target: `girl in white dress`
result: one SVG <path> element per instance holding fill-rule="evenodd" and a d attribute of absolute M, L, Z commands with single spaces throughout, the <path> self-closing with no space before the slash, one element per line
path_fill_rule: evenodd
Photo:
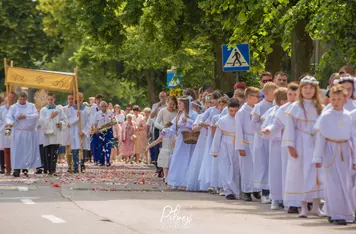
<path fill-rule="evenodd" d="M 171 121 L 175 118 L 178 112 L 177 111 L 178 102 L 176 97 L 174 96 L 170 96 L 169 98 L 168 96 L 167 106 L 159 111 L 155 122 L 154 125 L 157 129 L 161 130 L 165 128 L 166 127 L 171 127 L 168 125 L 171 125 Z M 168 138 L 164 138 L 162 141 L 162 147 L 160 150 L 157 162 L 159 167 L 163 167 L 164 179 L 165 182 L 165 179 L 168 174 L 169 162 L 169 158 L 172 152 L 173 146 L 174 138 L 173 136 Z"/>
<path fill-rule="evenodd" d="M 316 168 L 312 161 L 313 157 L 314 144 L 316 131 L 314 128 L 315 123 L 322 111 L 323 107 L 321 103 L 321 99 L 318 85 L 319 83 L 314 77 L 308 76 L 304 76 L 301 80 L 298 92 L 298 100 L 290 105 L 286 112 L 287 117 L 285 129 L 283 137 L 283 144 L 288 147 L 290 155 L 288 159 L 287 171 L 286 175 L 285 200 L 296 201 L 301 202 L 301 209 L 299 217 L 306 218 L 308 214 L 307 201 L 313 201 L 313 206 L 311 213 L 317 216 L 324 216 L 323 212 L 320 210 L 319 205 L 320 200 L 323 196 L 323 188 L 320 180 L 321 176 L 321 170 Z"/>

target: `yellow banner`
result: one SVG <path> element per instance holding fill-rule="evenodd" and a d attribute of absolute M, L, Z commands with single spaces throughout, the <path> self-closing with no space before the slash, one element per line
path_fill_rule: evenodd
<path fill-rule="evenodd" d="M 56 91 L 60 92 L 71 93 L 74 91 L 75 75 L 74 73 L 70 73 L 56 72 L 40 70 L 33 70 L 21 68 L 12 67 L 8 67 L 7 71 L 7 75 L 5 84 L 8 85 L 20 86 L 25 87 L 42 89 L 50 91 Z"/>

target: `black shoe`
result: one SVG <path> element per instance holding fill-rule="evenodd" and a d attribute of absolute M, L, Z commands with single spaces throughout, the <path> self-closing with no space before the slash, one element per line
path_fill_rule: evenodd
<path fill-rule="evenodd" d="M 258 200 L 262 199 L 261 198 L 261 196 L 260 192 L 253 192 L 253 197 L 257 199 Z"/>
<path fill-rule="evenodd" d="M 74 169 L 73 173 L 76 174 L 80 173 L 79 172 L 79 170 L 78 169 Z"/>
<path fill-rule="evenodd" d="M 105 164 L 100 164 L 100 168 L 101 167 L 105 166 Z"/>
<path fill-rule="evenodd" d="M 111 165 L 111 163 L 107 164 L 106 163 L 106 167 L 110 167 Z"/>
<path fill-rule="evenodd" d="M 298 214 L 299 212 L 297 207 L 290 206 L 287 212 L 287 213 L 292 214 Z"/>
<path fill-rule="evenodd" d="M 234 195 L 232 194 L 230 194 L 225 197 L 227 200 L 235 200 L 236 199 Z"/>
<path fill-rule="evenodd" d="M 5 174 L 5 172 L 6 171 L 2 170 L 1 169 L 0 174 Z"/>
<path fill-rule="evenodd" d="M 335 225 L 347 225 L 347 224 L 346 220 L 334 220 L 333 223 Z"/>
<path fill-rule="evenodd" d="M 18 172 L 13 172 L 13 176 L 16 177 L 20 177 L 20 173 Z"/>
<path fill-rule="evenodd" d="M 328 215 L 327 219 L 329 223 L 333 223 L 333 221 L 331 217 L 329 216 Z"/>
<path fill-rule="evenodd" d="M 49 175 L 57 177 L 56 176 L 58 175 L 54 172 L 50 172 Z"/>
<path fill-rule="evenodd" d="M 22 171 L 25 176 L 28 177 L 29 177 L 28 173 L 28 169 L 27 171 L 26 169 Z"/>
<path fill-rule="evenodd" d="M 42 169 L 37 169 L 36 173 L 34 174 L 42 174 L 43 173 Z"/>
<path fill-rule="evenodd" d="M 247 202 L 252 201 L 251 193 L 243 193 L 243 200 Z"/>

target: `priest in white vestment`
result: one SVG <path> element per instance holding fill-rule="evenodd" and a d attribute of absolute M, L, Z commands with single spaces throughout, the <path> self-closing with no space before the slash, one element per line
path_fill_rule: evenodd
<path fill-rule="evenodd" d="M 12 126 L 11 139 L 11 166 L 14 170 L 13 175 L 15 177 L 20 177 L 20 170 L 23 169 L 24 174 L 27 175 L 28 173 L 27 169 L 33 168 L 37 168 L 41 166 L 38 137 L 36 129 L 38 122 L 38 113 L 36 108 L 34 104 L 27 101 L 27 93 L 21 92 L 17 103 L 11 106 L 8 113 L 6 118 L 6 122 L 8 126 Z"/>

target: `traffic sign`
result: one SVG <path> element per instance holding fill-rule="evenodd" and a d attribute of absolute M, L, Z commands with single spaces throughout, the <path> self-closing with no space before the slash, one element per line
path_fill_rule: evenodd
<path fill-rule="evenodd" d="M 250 71 L 250 51 L 249 44 L 239 44 L 235 47 L 230 49 L 229 50 L 228 45 L 224 44 L 222 45 L 223 71 L 225 72 L 246 71 Z"/>
<path fill-rule="evenodd" d="M 174 88 L 180 85 L 181 74 L 177 74 L 174 70 L 167 70 L 167 85 L 169 89 Z"/>

